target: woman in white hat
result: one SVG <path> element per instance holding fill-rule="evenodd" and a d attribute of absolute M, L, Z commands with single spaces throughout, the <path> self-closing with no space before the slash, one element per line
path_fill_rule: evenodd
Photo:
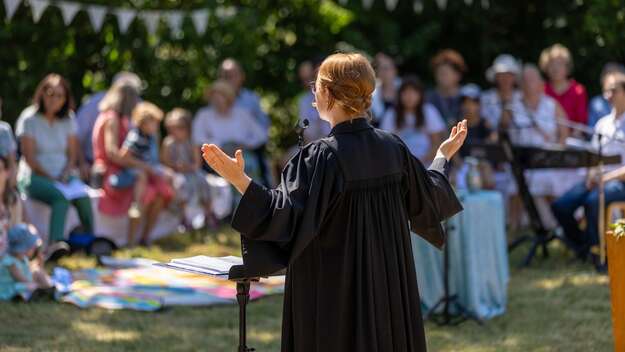
<path fill-rule="evenodd" d="M 503 115 L 507 112 L 511 113 L 518 109 L 521 101 L 521 95 L 517 88 L 517 81 L 521 70 L 518 61 L 512 56 L 508 54 L 502 54 L 497 56 L 492 65 L 486 72 L 486 77 L 489 82 L 493 83 L 494 87 L 482 94 L 481 101 L 481 108 L 482 115 L 492 127 L 498 128 Z M 509 116 L 503 120 L 510 120 Z"/>

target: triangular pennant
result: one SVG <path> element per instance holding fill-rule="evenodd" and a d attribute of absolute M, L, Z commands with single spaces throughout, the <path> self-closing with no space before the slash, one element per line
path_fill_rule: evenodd
<path fill-rule="evenodd" d="M 388 11 L 393 11 L 396 7 L 398 0 L 386 0 L 385 3 L 386 3 L 386 7 Z"/>
<path fill-rule="evenodd" d="M 89 5 L 87 8 L 87 12 L 93 29 L 97 32 L 101 30 L 107 11 L 106 7 L 102 6 L 94 5 Z"/>
<path fill-rule="evenodd" d="M 447 0 L 436 0 L 437 5 L 440 10 L 445 10 L 447 6 Z"/>
<path fill-rule="evenodd" d="M 236 15 L 237 11 L 236 7 L 231 6 L 223 7 L 225 6 L 221 6 L 217 8 L 216 7 L 215 13 L 216 17 L 221 19 L 225 19 L 230 18 Z"/>
<path fill-rule="evenodd" d="M 362 0 L 363 4 L 363 6 L 365 9 L 369 9 L 371 8 L 373 4 L 373 0 Z"/>
<path fill-rule="evenodd" d="M 208 11 L 204 10 L 198 10 L 194 12 L 193 13 L 191 17 L 191 18 L 197 33 L 201 35 L 205 33 L 207 27 L 208 21 L 208 15 L 209 15 Z"/>
<path fill-rule="evenodd" d="M 464 0 L 465 4 L 468 6 L 469 6 L 473 4 L 473 0 Z"/>
<path fill-rule="evenodd" d="M 49 5 L 49 1 L 47 0 L 29 0 L 29 2 L 34 22 L 37 23 L 46 9 Z"/>
<path fill-rule="evenodd" d="M 117 18 L 119 29 L 121 33 L 126 33 L 130 25 L 134 19 L 136 14 L 136 11 L 127 9 L 116 9 L 114 14 L 118 17 Z"/>
<path fill-rule="evenodd" d="M 182 26 L 183 16 L 182 12 L 180 11 L 169 11 L 165 13 L 165 19 L 168 25 L 173 32 L 176 33 L 180 32 Z"/>
<path fill-rule="evenodd" d="M 4 4 L 7 21 L 11 19 L 15 13 L 21 1 L 22 0 L 4 0 Z"/>
<path fill-rule="evenodd" d="M 423 2 L 423 0 L 415 0 L 413 6 L 414 11 L 417 13 L 422 13 L 424 7 Z"/>
<path fill-rule="evenodd" d="M 145 11 L 140 14 L 140 16 L 143 21 L 147 31 L 150 35 L 155 35 L 157 30 L 160 18 L 160 12 L 156 11 Z"/>
<path fill-rule="evenodd" d="M 70 24 L 79 10 L 81 5 L 77 3 L 63 1 L 58 3 L 59 8 L 60 8 L 63 19 L 64 22 L 66 26 Z"/>
<path fill-rule="evenodd" d="M 482 8 L 487 9 L 490 7 L 490 1 L 488 0 L 483 0 L 481 1 L 482 7 Z"/>

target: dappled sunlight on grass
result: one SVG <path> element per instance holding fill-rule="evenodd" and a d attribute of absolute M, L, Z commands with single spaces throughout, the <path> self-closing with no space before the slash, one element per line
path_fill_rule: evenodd
<path fill-rule="evenodd" d="M 90 322 L 74 321 L 72 324 L 72 329 L 82 334 L 87 338 L 93 339 L 100 342 L 127 341 L 139 340 L 140 336 L 139 332 L 134 331 L 115 329 L 102 324 Z"/>
<path fill-rule="evenodd" d="M 529 268 L 519 269 L 517 265 L 526 253 L 523 247 L 510 254 L 511 278 L 509 285 L 507 313 L 481 324 L 469 321 L 455 327 L 440 327 L 430 322 L 425 323 L 429 350 L 436 352 L 526 352 L 566 352 L 613 351 L 611 329 L 608 276 L 596 274 L 589 264 L 571 263 L 570 253 L 557 243 L 550 244 L 551 256 L 547 259 L 537 258 Z M 81 310 L 68 304 L 44 303 L 18 305 L 0 302 L 0 351 L 190 351 L 205 350 L 213 352 L 233 351 L 238 343 L 238 309 L 236 305 L 205 307 L 171 307 L 155 313 L 93 309 Z M 162 261 L 177 257 L 197 255 L 240 255 L 240 238 L 233 230 L 225 227 L 214 233 L 177 234 L 158 241 L 150 248 L 134 248 L 117 251 L 114 255 L 120 258 L 144 257 Z M 279 351 L 281 334 L 282 296 L 278 295 L 251 302 L 248 307 L 248 344 L 260 351 Z M 93 267 L 96 260 L 83 254 L 75 254 L 60 261 L 60 265 L 73 269 Z"/>

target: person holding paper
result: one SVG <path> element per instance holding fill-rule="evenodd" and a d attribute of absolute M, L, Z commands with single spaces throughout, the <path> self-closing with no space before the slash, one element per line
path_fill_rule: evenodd
<path fill-rule="evenodd" d="M 466 120 L 454 126 L 448 139 L 441 144 L 430 169 L 425 169 L 398 137 L 388 132 L 373 128 L 366 117 L 375 85 L 375 74 L 367 59 L 359 54 L 336 54 L 327 58 L 320 67 L 314 87 L 315 103 L 321 117 L 330 123 L 332 130 L 329 136 L 305 145 L 289 162 L 282 173 L 280 186 L 268 189 L 251 180 L 244 172 L 244 159 L 240 149 L 232 159 L 214 144 L 202 145 L 203 157 L 212 168 L 235 186 L 243 196 L 233 217 L 232 226 L 241 233 L 246 258 L 255 257 L 266 274 L 287 268 L 283 316 L 282 351 L 426 351 L 426 345 L 410 236 L 410 229 L 440 249 L 446 241 L 440 222 L 463 210 L 446 176 L 448 161 L 462 145 L 467 133 Z M 270 259 L 283 265 L 265 265 Z M 263 273 L 246 262 L 248 269 Z"/>
<path fill-rule="evenodd" d="M 67 81 L 58 74 L 48 74 L 37 87 L 33 100 L 35 108 L 34 113 L 24 118 L 17 128 L 16 134 L 19 138 L 22 155 L 18 169 L 18 186 L 20 191 L 35 199 L 48 204 L 51 208 L 49 235 L 49 244 L 64 240 L 64 234 L 66 215 L 70 205 L 75 206 L 82 225 L 87 232 L 93 232 L 93 214 L 90 200 L 86 193 L 74 199 L 67 199 L 55 183 L 80 183 L 79 187 L 87 187 L 72 175 L 76 172 L 76 160 L 78 144 L 76 134 L 76 124 L 73 116 L 74 102 Z"/>

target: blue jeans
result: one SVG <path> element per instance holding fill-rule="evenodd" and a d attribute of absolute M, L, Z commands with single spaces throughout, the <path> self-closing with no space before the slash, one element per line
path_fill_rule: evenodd
<path fill-rule="evenodd" d="M 592 246 L 598 244 L 598 229 L 599 195 L 598 188 L 587 189 L 584 183 L 579 183 L 558 199 L 552 205 L 553 213 L 559 223 L 562 227 L 567 238 L 573 242 L 577 247 L 579 252 L 586 251 Z M 625 183 L 618 181 L 610 181 L 604 185 L 605 201 L 606 208 L 612 201 L 625 201 Z M 584 233 L 580 228 L 578 223 L 574 217 L 574 213 L 580 206 L 584 207 L 587 225 Z"/>

